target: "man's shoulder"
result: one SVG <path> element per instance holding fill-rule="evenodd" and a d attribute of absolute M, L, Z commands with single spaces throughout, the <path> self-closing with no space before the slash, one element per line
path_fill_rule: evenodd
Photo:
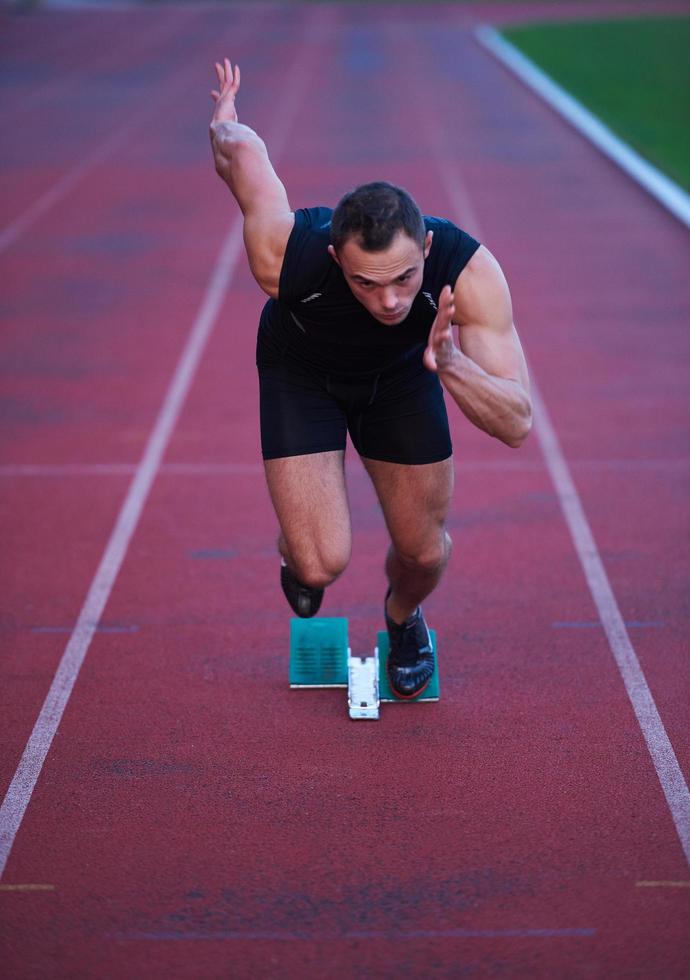
<path fill-rule="evenodd" d="M 443 235 L 457 233 L 466 234 L 455 223 L 448 219 L 443 217 L 428 215 L 423 215 L 424 223 L 427 231 L 439 232 Z"/>
<path fill-rule="evenodd" d="M 286 303 L 320 291 L 324 282 L 334 270 L 335 266 L 328 252 L 332 209 L 325 207 L 313 207 L 296 209 L 293 228 L 288 241 L 282 265 L 279 288 L 279 298 Z"/>
<path fill-rule="evenodd" d="M 424 219 L 426 230 L 434 233 L 429 255 L 425 263 L 425 280 L 432 291 L 436 291 L 446 284 L 454 285 L 458 276 L 480 246 L 479 242 L 453 222 L 445 218 L 424 215 Z"/>
<path fill-rule="evenodd" d="M 463 252 L 467 249 L 477 248 L 478 244 L 472 236 L 450 220 L 442 217 L 424 215 L 424 222 L 427 231 L 433 232 L 433 241 L 431 254 L 437 260 L 445 255 L 459 250 Z"/>
<path fill-rule="evenodd" d="M 327 249 L 330 242 L 331 217 L 333 212 L 331 208 L 319 206 L 308 208 L 299 208 L 294 213 L 294 224 L 288 240 L 286 252 L 300 257 L 302 261 L 324 261 L 329 258 Z"/>
<path fill-rule="evenodd" d="M 295 211 L 295 232 L 305 234 L 312 234 L 318 236 L 330 238 L 330 232 L 333 209 L 325 206 L 316 206 L 308 208 L 300 208 Z"/>

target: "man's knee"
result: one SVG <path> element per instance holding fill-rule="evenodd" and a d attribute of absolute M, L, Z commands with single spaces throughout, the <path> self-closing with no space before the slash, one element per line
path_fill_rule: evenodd
<path fill-rule="evenodd" d="M 315 548 L 308 553 L 291 555 L 289 562 L 296 577 L 304 585 L 313 588 L 327 588 L 343 572 L 349 563 L 350 555 L 350 546 L 341 545 L 340 547 Z"/>
<path fill-rule="evenodd" d="M 452 550 L 452 541 L 446 530 L 442 530 L 428 539 L 408 544 L 403 543 L 400 547 L 394 545 L 396 554 L 401 563 L 409 568 L 432 574 L 443 570 L 447 564 Z"/>

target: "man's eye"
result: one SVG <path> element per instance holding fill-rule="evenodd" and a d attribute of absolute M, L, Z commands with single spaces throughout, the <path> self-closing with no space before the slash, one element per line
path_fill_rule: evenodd
<path fill-rule="evenodd" d="M 403 283 L 409 280 L 410 276 L 409 274 L 405 274 L 405 275 L 399 277 L 398 280 L 399 283 Z"/>

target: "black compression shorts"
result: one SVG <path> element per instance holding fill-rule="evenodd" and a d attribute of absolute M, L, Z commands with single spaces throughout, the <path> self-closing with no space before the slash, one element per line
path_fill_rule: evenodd
<path fill-rule="evenodd" d="M 417 346 L 391 367 L 385 368 L 378 374 L 349 376 L 327 371 L 307 363 L 292 351 L 288 342 L 278 341 L 265 330 L 260 328 L 257 349 L 257 362 L 260 384 L 261 434 L 263 459 L 271 459 L 345 449 L 347 431 L 358 453 L 366 458 L 404 464 L 423 464 L 441 461 L 451 456 L 452 448 L 442 387 L 437 376 L 425 368 L 422 362 L 424 345 Z"/>

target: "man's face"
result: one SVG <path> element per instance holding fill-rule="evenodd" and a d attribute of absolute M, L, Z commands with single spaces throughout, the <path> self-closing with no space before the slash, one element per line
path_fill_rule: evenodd
<path fill-rule="evenodd" d="M 376 320 L 386 325 L 393 326 L 402 322 L 408 316 L 414 299 L 422 286 L 424 263 L 431 246 L 432 232 L 427 233 L 423 249 L 401 230 L 387 249 L 377 252 L 369 252 L 362 249 L 354 238 L 348 239 L 337 254 L 329 245 L 329 253 L 341 268 L 347 283 L 354 296 Z"/>

